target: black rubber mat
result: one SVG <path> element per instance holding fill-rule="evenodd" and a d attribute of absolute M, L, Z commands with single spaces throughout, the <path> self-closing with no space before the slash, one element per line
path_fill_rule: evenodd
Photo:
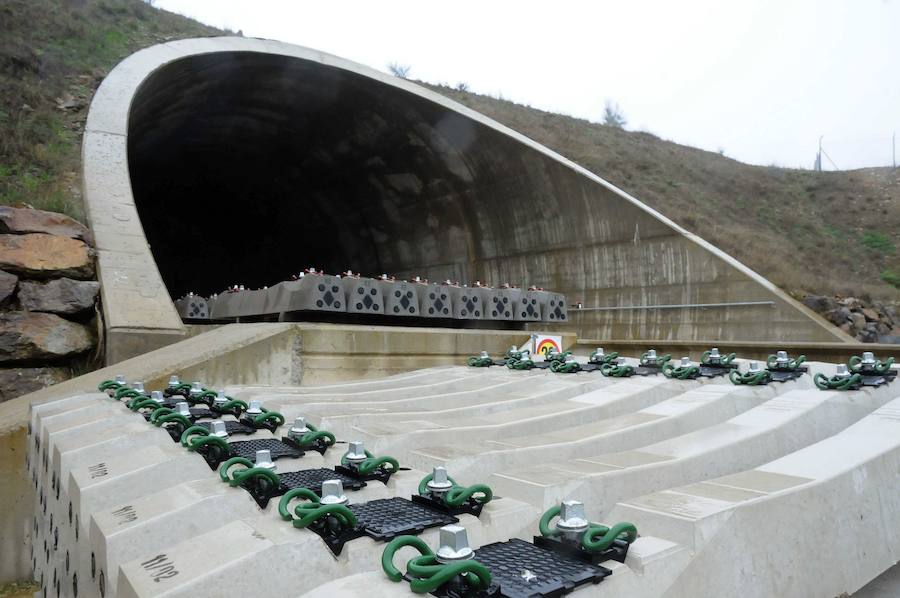
<path fill-rule="evenodd" d="M 256 451 L 268 449 L 271 453 L 271 457 L 273 461 L 283 457 L 298 458 L 302 456 L 303 452 L 282 442 L 277 439 L 270 438 L 268 439 L 253 439 L 244 441 L 230 442 L 229 446 L 233 455 L 243 457 L 252 461 L 255 459 Z"/>
<path fill-rule="evenodd" d="M 310 469 L 284 473 L 279 475 L 281 481 L 283 493 L 296 488 L 307 488 L 319 495 L 321 495 L 322 482 L 329 480 L 340 479 L 343 485 L 344 491 L 356 491 L 366 486 L 365 482 L 344 475 L 337 472 L 332 469 L 322 468 Z"/>
<path fill-rule="evenodd" d="M 778 382 L 785 382 L 800 378 L 804 374 L 808 372 L 808 368 L 804 366 L 805 367 L 800 367 L 794 370 L 789 370 L 769 369 L 771 381 Z"/>
<path fill-rule="evenodd" d="M 510 598 L 525 598 L 554 597 L 566 594 L 583 585 L 598 583 L 612 573 L 609 569 L 562 556 L 519 539 L 513 539 L 506 542 L 499 542 L 483 546 L 475 551 L 475 559 L 487 567 L 491 572 L 494 582 L 499 583 L 501 595 Z"/>
<path fill-rule="evenodd" d="M 251 426 L 248 426 L 240 422 L 231 420 L 225 420 L 226 432 L 230 435 L 247 435 L 255 433 L 256 429 Z M 196 425 L 206 428 L 208 431 L 211 427 L 211 422 L 198 422 Z"/>
<path fill-rule="evenodd" d="M 408 534 L 418 534 L 429 528 L 447 525 L 459 522 L 457 518 L 412 502 L 403 498 L 396 497 L 388 499 L 381 499 L 359 504 L 352 504 L 348 507 L 356 516 L 360 525 L 364 528 L 365 534 L 379 541 L 388 541 L 398 536 Z"/>
<path fill-rule="evenodd" d="M 720 365 L 708 365 L 700 364 L 700 376 L 708 378 L 713 378 L 726 375 L 733 370 L 737 370 L 738 368 L 737 364 L 731 364 L 726 366 Z"/>

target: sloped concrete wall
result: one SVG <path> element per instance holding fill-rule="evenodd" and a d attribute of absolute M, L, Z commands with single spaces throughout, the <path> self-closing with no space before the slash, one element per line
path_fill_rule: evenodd
<path fill-rule="evenodd" d="M 366 272 L 540 286 L 564 293 L 587 306 L 637 308 L 573 313 L 572 330 L 583 336 L 606 338 L 840 341 L 849 339 L 752 271 L 602 179 L 506 127 L 417 85 L 314 50 L 259 39 L 209 38 L 164 43 L 133 54 L 112 71 L 93 98 L 84 141 L 84 184 L 90 222 L 96 234 L 111 362 L 167 342 L 185 332 L 169 298 L 186 292 L 213 293 L 234 282 L 254 288 L 279 281 L 310 264 L 334 272 L 349 268 Z M 748 304 L 709 308 L 641 309 L 651 305 L 728 304 Z"/>

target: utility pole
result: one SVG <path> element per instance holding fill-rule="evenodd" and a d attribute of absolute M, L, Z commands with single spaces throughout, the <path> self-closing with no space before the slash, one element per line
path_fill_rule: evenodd
<path fill-rule="evenodd" d="M 896 160 L 896 132 L 893 132 L 892 137 L 892 164 L 894 169 L 896 169 L 897 165 Z"/>
<path fill-rule="evenodd" d="M 818 150 L 815 162 L 814 169 L 816 171 L 822 171 L 822 140 L 825 135 L 820 135 L 818 145 Z"/>

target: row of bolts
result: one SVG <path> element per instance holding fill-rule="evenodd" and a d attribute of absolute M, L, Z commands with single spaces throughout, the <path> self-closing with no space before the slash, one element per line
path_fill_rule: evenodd
<path fill-rule="evenodd" d="M 450 562 L 473 558 L 475 552 L 469 547 L 466 529 L 458 524 L 441 527 L 439 535 L 439 548 L 435 557 L 442 562 Z M 579 528 L 582 534 L 590 523 L 584 518 L 584 505 L 576 501 L 565 501 L 557 528 L 564 534 L 580 521 L 584 524 Z M 343 490 L 343 485 L 340 479 L 324 480 L 322 485 L 320 505 L 346 505 L 350 502 Z M 432 479 L 426 483 L 426 487 L 438 500 L 453 488 L 447 469 L 441 466 L 433 467 Z M 343 456 L 349 467 L 354 468 L 368 458 L 363 441 L 350 441 L 347 453 Z M 277 466 L 271 457 L 270 449 L 256 450 L 254 466 L 275 471 Z M 310 431 L 303 416 L 297 416 L 288 432 L 289 437 L 298 439 Z M 210 423 L 210 434 L 224 439 L 228 437 L 225 421 L 215 420 Z M 262 414 L 261 402 L 257 400 L 251 400 L 245 413 L 252 415 Z M 182 401 L 175 405 L 176 412 L 186 417 L 190 416 L 189 403 Z M 223 390 L 218 390 L 213 404 L 224 405 L 228 400 Z M 569 509 L 580 509 L 581 518 L 564 516 L 567 504 Z M 164 399 L 162 391 L 151 391 L 151 399 L 161 404 Z M 198 395 L 204 392 L 199 382 L 194 382 L 190 391 L 191 395 Z M 143 382 L 134 382 L 132 388 L 141 393 L 145 392 Z M 180 382 L 177 376 L 170 376 L 169 387 L 179 386 Z M 116 375 L 115 382 L 122 385 L 127 383 L 124 375 Z"/>

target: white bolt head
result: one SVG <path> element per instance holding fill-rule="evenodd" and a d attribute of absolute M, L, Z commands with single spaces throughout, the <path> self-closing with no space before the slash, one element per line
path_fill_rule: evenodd
<path fill-rule="evenodd" d="M 151 392 L 151 399 L 157 403 L 162 403 L 164 399 L 162 391 L 155 390 Z"/>
<path fill-rule="evenodd" d="M 177 413 L 186 417 L 190 416 L 190 411 L 189 406 L 187 402 L 181 401 L 176 404 L 176 411 Z"/>
<path fill-rule="evenodd" d="M 863 352 L 861 362 L 865 364 L 874 364 L 875 362 L 874 356 L 873 352 L 871 352 L 865 351 L 867 352 Z"/>
<path fill-rule="evenodd" d="M 180 384 L 180 380 L 178 376 L 176 375 L 171 375 L 168 382 L 168 386 L 170 387 L 174 387 L 179 385 Z"/>
<path fill-rule="evenodd" d="M 202 393 L 203 391 L 202 387 L 200 383 L 200 382 L 195 381 L 194 383 L 193 381 L 190 391 L 190 395 L 198 395 Z"/>
<path fill-rule="evenodd" d="M 211 422 L 209 431 L 210 435 L 219 437 L 220 438 L 227 438 L 228 434 L 225 422 L 220 420 L 216 420 Z"/>
<path fill-rule="evenodd" d="M 123 375 L 119 374 L 115 376 L 115 382 L 120 385 L 122 385 L 126 383 L 126 377 Z"/>
<path fill-rule="evenodd" d="M 257 400 L 250 400 L 248 408 L 245 413 L 249 415 L 261 415 L 262 411 L 261 401 Z"/>
<path fill-rule="evenodd" d="M 448 472 L 446 468 L 441 466 L 438 466 L 433 469 L 432 481 L 427 482 L 426 486 L 431 492 L 441 493 L 449 491 L 453 486 L 452 482 L 450 482 Z"/>
<path fill-rule="evenodd" d="M 688 367 L 692 366 L 690 358 L 687 356 L 685 356 L 681 358 L 681 367 Z"/>
<path fill-rule="evenodd" d="M 595 353 L 598 357 L 602 357 L 605 355 L 604 350 L 602 347 L 598 347 L 595 351 Z"/>
<path fill-rule="evenodd" d="M 710 351 L 710 355 L 709 353 L 710 358 L 718 358 L 720 357 L 720 353 L 718 348 L 717 347 L 713 347 Z"/>
<path fill-rule="evenodd" d="M 254 466 L 267 469 L 274 470 L 276 469 L 276 464 L 272 461 L 270 449 L 256 451 Z"/>
<path fill-rule="evenodd" d="M 435 555 L 437 561 L 444 563 L 472 559 L 475 553 L 469 545 L 466 528 L 458 525 L 449 525 L 440 528 L 439 535 L 439 547 Z"/>
<path fill-rule="evenodd" d="M 836 368 L 836 372 L 835 376 L 838 377 L 845 378 L 850 376 L 850 373 L 846 364 L 839 364 Z"/>
<path fill-rule="evenodd" d="M 760 371 L 760 367 L 758 362 L 752 361 L 749 363 L 749 367 L 748 371 L 751 373 L 759 373 Z"/>
<path fill-rule="evenodd" d="M 582 502 L 573 500 L 562 501 L 559 518 L 556 527 L 560 532 L 569 533 L 578 533 L 582 532 L 588 528 L 589 522 L 586 517 L 584 505 Z"/>
<path fill-rule="evenodd" d="M 657 353 L 655 349 L 649 349 L 647 353 L 647 358 L 651 360 L 655 360 L 657 357 Z"/>
<path fill-rule="evenodd" d="M 489 355 L 487 351 L 481 351 L 480 355 L 482 359 L 483 358 L 489 358 Z"/>
<path fill-rule="evenodd" d="M 345 455 L 346 460 L 351 463 L 359 463 L 365 460 L 367 457 L 365 453 L 364 443 L 361 441 L 351 441 L 348 446 L 349 446 L 347 453 Z"/>
<path fill-rule="evenodd" d="M 777 351 L 776 358 L 777 362 L 785 362 L 789 361 L 788 355 L 786 351 L 780 350 L 781 351 Z"/>
<path fill-rule="evenodd" d="M 221 389 L 217 391 L 217 395 L 213 401 L 214 405 L 220 406 L 225 404 L 228 400 L 224 390 Z"/>
<path fill-rule="evenodd" d="M 144 393 L 145 391 L 143 382 L 134 382 L 132 386 L 133 389 L 141 393 Z"/>
<path fill-rule="evenodd" d="M 294 421 L 288 433 L 290 437 L 302 436 L 310 431 L 306 424 L 304 416 L 298 416 Z"/>
<path fill-rule="evenodd" d="M 322 486 L 321 497 L 320 504 L 326 505 L 335 504 L 343 504 L 345 505 L 349 503 L 348 497 L 344 494 L 342 482 L 340 479 L 329 480 L 323 481 Z"/>

